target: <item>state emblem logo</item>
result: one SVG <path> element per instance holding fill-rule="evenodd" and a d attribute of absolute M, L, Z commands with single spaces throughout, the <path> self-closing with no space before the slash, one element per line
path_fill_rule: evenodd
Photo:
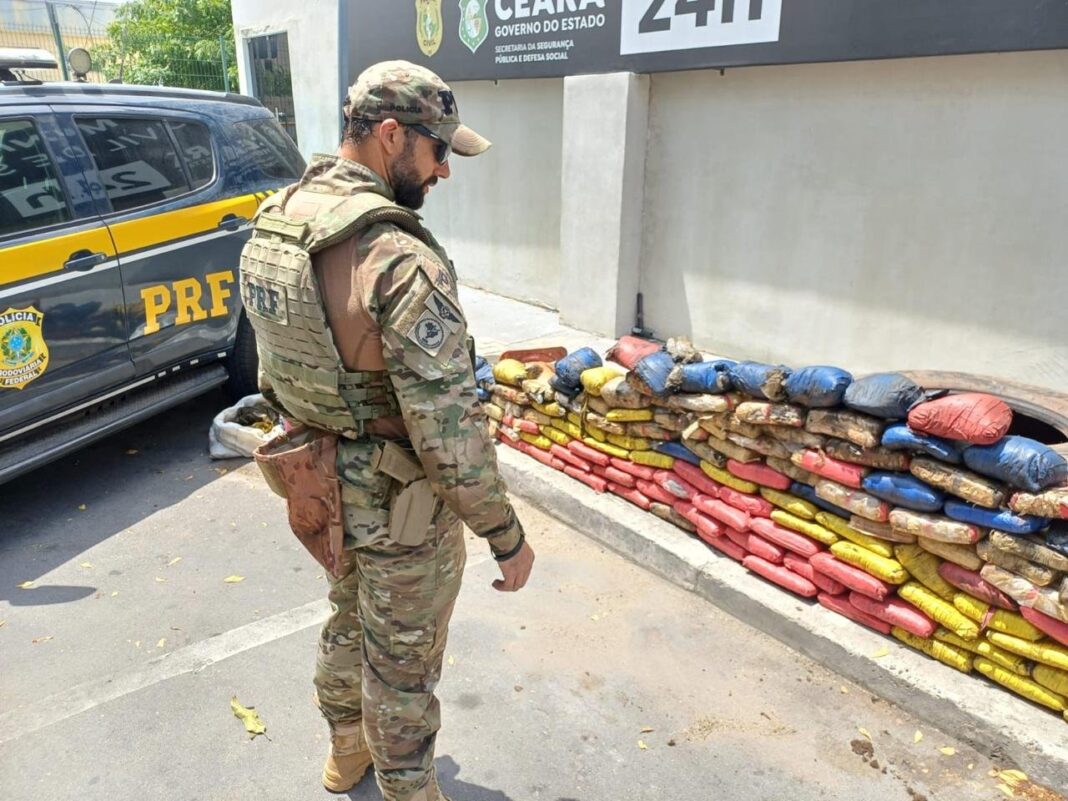
<path fill-rule="evenodd" d="M 459 4 L 461 15 L 459 30 L 459 37 L 472 53 L 475 53 L 487 38 L 489 29 L 489 23 L 486 11 L 487 0 L 460 0 Z"/>
<path fill-rule="evenodd" d="M 49 361 L 49 352 L 43 336 L 42 326 L 44 314 L 33 306 L 21 309 L 9 308 L 0 316 L 0 389 L 21 389 L 39 377 L 46 371 Z"/>
<path fill-rule="evenodd" d="M 438 51 L 442 42 L 443 34 L 443 24 L 441 10 L 441 0 L 416 0 L 416 36 L 420 49 L 426 56 L 431 57 Z"/>

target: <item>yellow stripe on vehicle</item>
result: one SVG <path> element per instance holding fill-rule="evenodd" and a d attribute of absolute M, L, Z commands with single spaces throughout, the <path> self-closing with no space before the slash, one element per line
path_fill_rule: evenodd
<path fill-rule="evenodd" d="M 115 257 L 115 250 L 105 227 L 100 225 L 71 233 L 48 237 L 35 241 L 0 249 L 3 266 L 0 272 L 0 286 L 61 271 L 64 263 L 77 251 L 102 252 L 110 259 Z"/>
<path fill-rule="evenodd" d="M 258 205 L 253 194 L 236 197 L 121 222 L 110 226 L 120 258 L 124 254 L 164 244 L 170 241 L 217 229 L 220 222 L 227 213 L 252 219 Z"/>

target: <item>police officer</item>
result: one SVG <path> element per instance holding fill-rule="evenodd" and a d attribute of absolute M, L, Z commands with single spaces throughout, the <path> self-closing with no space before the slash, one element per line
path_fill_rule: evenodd
<path fill-rule="evenodd" d="M 491 143 L 460 122 L 456 100 L 448 86 L 431 70 L 394 60 L 369 67 L 349 90 L 344 105 L 344 136 L 336 156 L 315 155 L 300 182 L 269 199 L 260 210 L 254 234 L 241 256 L 245 297 L 286 298 L 285 303 L 246 305 L 259 342 L 262 389 L 293 419 L 317 431 L 337 435 L 337 470 L 344 530 L 344 566 L 331 580 L 332 613 L 322 629 L 315 678 L 318 704 L 331 729 L 331 746 L 322 777 L 326 789 L 343 793 L 357 784 L 372 763 L 385 801 L 435 801 L 442 798 L 432 765 L 441 712 L 434 691 L 440 676 L 447 631 L 466 559 L 462 523 L 487 541 L 502 574 L 492 585 L 500 591 L 518 591 L 526 583 L 535 557 L 507 497 L 477 398 L 465 322 L 451 261 L 415 213 L 438 180 L 450 177 L 449 156 L 476 156 Z M 295 501 L 314 501 L 315 491 L 290 490 L 290 519 Z"/>

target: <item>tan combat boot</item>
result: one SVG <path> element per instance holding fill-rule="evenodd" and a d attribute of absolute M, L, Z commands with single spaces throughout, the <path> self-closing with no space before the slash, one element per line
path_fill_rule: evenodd
<path fill-rule="evenodd" d="M 331 733 L 331 747 L 323 771 L 323 785 L 329 792 L 342 793 L 349 791 L 359 783 L 373 763 L 371 754 L 361 727 L 354 730 L 339 728 Z"/>

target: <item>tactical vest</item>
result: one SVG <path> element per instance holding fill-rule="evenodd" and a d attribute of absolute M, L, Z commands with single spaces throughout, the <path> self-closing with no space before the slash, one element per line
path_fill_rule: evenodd
<path fill-rule="evenodd" d="M 397 401 L 385 371 L 346 371 L 328 326 L 320 291 L 311 260 L 312 254 L 357 235 L 379 222 L 393 223 L 432 247 L 436 245 L 415 214 L 371 191 L 337 196 L 314 192 L 314 199 L 321 205 L 325 197 L 333 200 L 310 221 L 298 221 L 285 216 L 284 204 L 308 190 L 293 187 L 266 200 L 258 213 L 252 236 L 241 253 L 241 291 L 248 317 L 256 334 L 260 364 L 284 408 L 301 423 L 352 439 L 361 438 L 367 421 L 399 414 Z"/>

